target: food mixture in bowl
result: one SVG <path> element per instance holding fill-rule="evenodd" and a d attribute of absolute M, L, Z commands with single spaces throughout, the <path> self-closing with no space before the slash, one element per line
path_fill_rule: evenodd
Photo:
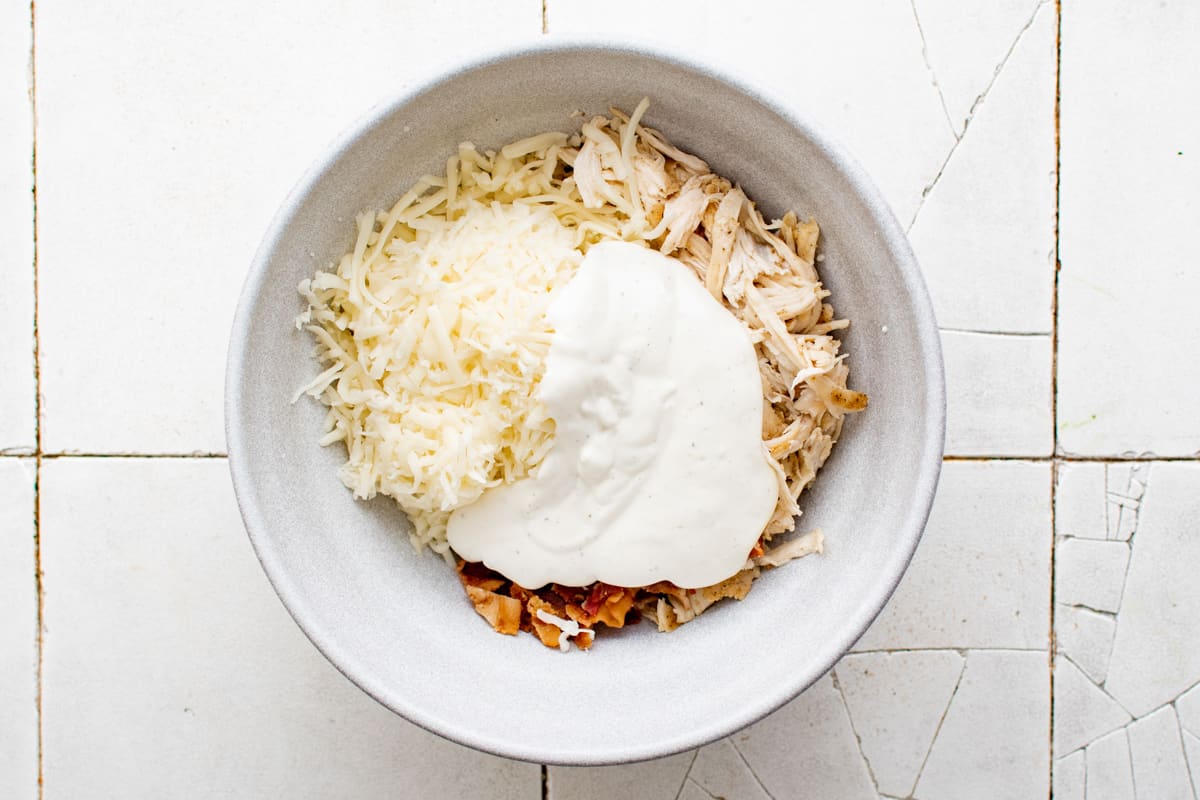
<path fill-rule="evenodd" d="M 865 409 L 868 397 L 847 387 L 848 369 L 833 333 L 849 323 L 836 318 L 816 270 L 819 227 L 790 213 L 768 223 L 741 189 L 639 122 L 648 104 L 644 100 L 633 113 L 591 118 L 575 134 L 547 132 L 483 152 L 466 142 L 448 159 L 444 175 L 423 178 L 389 210 L 359 216 L 356 244 L 334 267 L 299 285 L 309 306 L 297 322 L 314 336 L 323 371 L 302 390 L 329 407 L 322 444 L 344 443 L 348 457 L 339 476 L 359 499 L 388 494 L 409 514 L 414 547 L 432 549 L 452 562 L 474 608 L 500 633 L 533 632 L 546 646 L 589 648 L 600 625 L 619 628 L 648 615 L 665 632 L 689 621 L 722 598 L 744 598 L 761 571 L 822 550 L 820 529 L 794 536 L 799 495 L 813 480 L 840 434 L 845 413 Z"/>

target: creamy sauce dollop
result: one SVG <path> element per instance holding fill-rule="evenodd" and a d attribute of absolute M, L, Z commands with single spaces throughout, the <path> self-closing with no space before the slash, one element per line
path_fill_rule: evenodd
<path fill-rule="evenodd" d="M 551 582 L 578 587 L 597 581 L 633 588 L 665 579 L 686 588 L 712 585 L 740 571 L 777 502 L 777 480 L 761 442 L 762 392 L 754 347 L 742 325 L 707 292 L 688 267 L 655 251 L 631 243 L 607 242 L 592 246 L 575 276 L 554 298 L 546 314 L 555 329 L 538 395 L 557 424 L 554 442 L 535 477 L 487 490 L 477 502 L 454 511 L 449 520 L 448 542 L 464 559 L 482 562 L 527 589 Z"/>

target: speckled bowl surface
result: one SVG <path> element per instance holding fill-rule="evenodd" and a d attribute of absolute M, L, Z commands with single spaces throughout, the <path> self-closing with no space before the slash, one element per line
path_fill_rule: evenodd
<path fill-rule="evenodd" d="M 463 744 L 509 757 L 558 764 L 599 764 L 645 759 L 687 749 L 731 733 L 778 708 L 826 672 L 866 629 L 899 582 L 924 528 L 939 473 L 944 439 L 944 385 L 939 342 L 930 302 L 903 231 L 861 168 L 800 113 L 708 68 L 641 48 L 581 43 L 559 43 L 507 52 L 451 71 L 375 109 L 310 170 L 280 209 L 250 270 L 234 324 L 227 371 L 226 420 L 230 467 L 244 521 L 264 569 L 297 623 L 337 668 L 377 700 L 418 725 Z M 408 522 L 391 499 L 357 502 L 334 475 L 345 450 L 316 446 L 325 410 L 307 397 L 293 404 L 293 393 L 316 373 L 310 337 L 292 324 L 302 307 L 296 284 L 334 261 L 353 244 L 355 213 L 388 206 L 422 174 L 441 171 L 459 141 L 493 147 L 543 130 L 577 128 L 572 112 L 603 113 L 612 105 L 631 110 L 644 95 L 653 101 L 645 121 L 734 181 L 771 217 L 792 208 L 822 224 L 822 276 L 839 314 L 854 323 L 843 335 L 854 387 L 870 393 L 870 409 L 848 420 L 841 440 L 811 490 L 802 496 L 802 529 L 824 528 L 827 551 L 765 574 L 745 601 L 722 604 L 667 636 L 647 624 L 603 634 L 591 651 L 565 654 L 545 648 L 532 637 L 494 635 L 466 600 L 452 569 L 432 554 L 415 554 L 405 534 Z"/>

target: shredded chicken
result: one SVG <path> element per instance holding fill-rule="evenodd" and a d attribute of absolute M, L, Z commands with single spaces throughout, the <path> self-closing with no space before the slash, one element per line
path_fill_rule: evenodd
<path fill-rule="evenodd" d="M 763 446 L 778 475 L 780 490 L 776 509 L 742 571 L 719 584 L 701 589 L 683 589 L 666 582 L 628 590 L 601 584 L 577 590 L 552 585 L 528 595 L 523 627 L 536 633 L 546 646 L 559 647 L 561 628 L 537 619 L 539 609 L 548 614 L 558 610 L 580 625 L 620 627 L 638 613 L 654 619 L 659 629 L 667 632 L 695 618 L 723 598 L 743 599 L 762 571 L 823 550 L 823 533 L 818 529 L 771 547 L 772 536 L 792 532 L 801 510 L 797 498 L 814 479 L 841 432 L 844 414 L 867 408 L 867 396 L 846 387 L 848 370 L 832 332 L 846 327 L 849 321 L 836 319 L 815 267 L 820 228 L 814 220 L 801 222 L 793 211 L 769 224 L 741 189 L 709 171 L 707 163 L 670 145 L 661 134 L 637 123 L 645 109 L 645 102 L 630 117 L 614 109 L 612 118 L 594 117 L 560 151 L 562 181 L 575 187 L 582 209 L 618 208 L 620 238 L 640 239 L 689 266 L 709 291 L 743 322 L 756 345 L 764 395 Z M 489 607 L 472 598 L 478 611 L 495 626 Z M 559 216 L 578 212 L 563 208 Z M 590 602 L 577 602 L 587 592 Z"/>
<path fill-rule="evenodd" d="M 776 470 L 780 491 L 776 509 L 741 572 L 714 586 L 686 590 L 664 582 L 645 587 L 622 588 L 600 583 L 576 588 L 552 584 L 532 592 L 479 565 L 458 563 L 460 578 L 477 611 L 499 632 L 532 631 L 547 647 L 559 647 L 567 634 L 565 623 L 581 627 L 573 639 L 582 650 L 590 647 L 596 626 L 621 627 L 646 615 L 665 632 L 689 621 L 723 598 L 743 599 L 762 570 L 823 550 L 823 537 L 818 529 L 771 547 L 772 537 L 794 531 L 799 512 L 798 497 L 812 482 L 841 433 L 845 415 L 867 408 L 867 395 L 847 388 L 848 368 L 838 340 L 830 334 L 850 324 L 835 315 L 816 268 L 819 228 L 815 220 L 801 221 L 793 211 L 769 223 L 740 188 L 710 171 L 706 162 L 671 145 L 660 132 L 639 124 L 649 102 L 644 100 L 630 116 L 618 110 L 586 121 L 577 135 L 550 133 L 532 136 L 495 151 L 480 152 L 467 143 L 449 160 L 446 177 L 426 177 L 396 208 L 439 212 L 454 217 L 463 197 L 492 202 L 523 203 L 550 209 L 575 234 L 581 251 L 604 239 L 639 241 L 681 261 L 746 328 L 756 347 L 764 397 L 762 436 L 765 453 Z M 395 221 L 382 214 L 378 222 L 387 230 Z M 417 214 L 405 211 L 410 227 Z"/>

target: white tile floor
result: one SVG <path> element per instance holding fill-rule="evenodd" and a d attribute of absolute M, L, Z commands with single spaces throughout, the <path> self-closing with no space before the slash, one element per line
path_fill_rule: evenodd
<path fill-rule="evenodd" d="M 1111 0 L 870 0 L 864 3 L 579 2 L 575 0 L 245 3 L 0 3 L 0 433 L 0 798 L 248 796 L 252 797 L 743 798 L 1009 798 L 1200 797 L 1200 387 L 1200 240 L 1192 230 L 1200 202 L 1200 94 L 1200 6 L 1175 3 L 1136 6 Z M 225 472 L 220 404 L 225 335 L 245 268 L 271 211 L 316 152 L 374 101 L 485 42 L 631 32 L 738 67 L 828 125 L 862 159 L 910 230 L 943 326 L 950 401 L 946 467 L 927 534 L 898 594 L 850 655 L 801 697 L 758 725 L 694 752 L 621 768 L 545 769 L 478 754 L 428 735 L 381 709 L 338 675 L 305 641 L 271 592 L 245 540 Z"/>
<path fill-rule="evenodd" d="M 36 448 L 35 415 L 34 301 L 33 252 L 34 248 L 33 187 L 33 114 L 30 99 L 32 30 L 29 4 L 5 2 L 0 5 L 0 110 L 0 216 L 0 274 L 4 288 L 0 293 L 0 374 L 5 378 L 0 383 L 0 454 L 33 453 Z"/>

